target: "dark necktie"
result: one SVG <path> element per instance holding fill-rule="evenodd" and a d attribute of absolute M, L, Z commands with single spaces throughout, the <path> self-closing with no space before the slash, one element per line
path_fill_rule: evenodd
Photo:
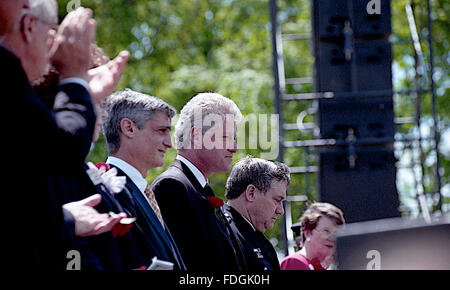
<path fill-rule="evenodd" d="M 236 238 L 233 232 L 230 227 L 226 217 L 225 216 L 223 212 L 222 207 L 215 209 L 215 214 L 220 230 L 224 233 L 231 244 L 231 246 L 235 254 L 235 257 L 237 265 L 239 269 L 242 269 L 243 254 L 240 251 L 238 254 L 236 244 L 237 243 Z M 208 183 L 207 183 L 204 188 L 208 197 L 210 197 L 215 196 L 215 195 L 212 189 Z"/>

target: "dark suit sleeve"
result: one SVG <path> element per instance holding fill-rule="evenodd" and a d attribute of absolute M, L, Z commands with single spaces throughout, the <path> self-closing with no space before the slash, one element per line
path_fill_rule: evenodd
<path fill-rule="evenodd" d="M 73 216 L 68 210 L 64 209 L 63 210 L 63 219 L 64 219 L 62 232 L 63 236 L 63 240 L 69 241 L 75 239 L 76 235 L 75 230 L 75 221 Z"/>
<path fill-rule="evenodd" d="M 30 117 L 29 121 L 26 125 L 29 133 L 30 140 L 34 140 L 35 147 L 46 164 L 58 164 L 63 158 L 66 165 L 64 170 L 69 170 L 72 168 L 77 170 L 82 166 L 89 151 L 92 139 L 96 118 L 93 106 L 88 91 L 82 86 L 78 84 L 70 83 L 60 87 L 60 90 L 56 97 L 53 111 L 48 109 L 45 103 L 30 89 L 25 101 L 26 103 L 25 107 Z"/>
<path fill-rule="evenodd" d="M 54 105 L 54 123 L 56 127 L 56 135 L 60 137 L 54 148 L 65 148 L 65 152 L 71 152 L 70 156 L 64 156 L 71 158 L 73 162 L 79 163 L 83 163 L 89 151 L 92 140 L 96 119 L 95 111 L 88 91 L 81 85 L 73 83 L 69 83 L 59 87 L 61 88 L 56 97 Z"/>
<path fill-rule="evenodd" d="M 96 120 L 95 112 L 89 92 L 81 84 L 70 83 L 60 86 L 55 102 L 54 110 L 49 109 L 43 100 L 33 90 L 18 58 L 6 49 L 0 47 L 0 57 L 2 65 L 0 72 L 1 93 L 4 111 L 1 118 L 7 121 L 14 120 L 15 126 L 10 139 L 15 141 L 14 149 L 23 154 L 17 155 L 18 161 L 35 162 L 41 166 L 48 164 L 54 165 L 64 160 L 66 171 L 76 165 L 77 169 L 82 166 L 91 144 Z M 54 167 L 49 166 L 45 169 Z"/>

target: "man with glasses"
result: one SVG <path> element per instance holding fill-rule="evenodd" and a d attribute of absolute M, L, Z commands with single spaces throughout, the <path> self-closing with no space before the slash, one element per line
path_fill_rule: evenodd
<path fill-rule="evenodd" d="M 57 27 L 58 19 L 56 2 L 52 1 L 36 1 L 30 0 L 31 8 L 22 10 L 22 15 L 19 21 L 19 29 L 9 34 L 5 39 L 3 44 L 7 47 L 15 47 L 14 53 L 22 60 L 22 66 L 30 81 L 32 81 L 42 76 L 48 71 L 50 63 L 50 52 L 56 32 L 53 28 Z"/>
<path fill-rule="evenodd" d="M 123 54 L 99 69 L 88 71 L 90 48 L 95 36 L 96 24 L 89 9 L 81 8 L 67 15 L 53 41 L 54 32 L 49 32 L 57 20 L 56 2 L 52 0 L 1 0 L 0 5 L 0 82 L 3 112 L 2 117 L 4 140 L 3 161 L 6 185 L 3 203 L 9 214 L 4 214 L 7 229 L 5 265 L 12 270 L 27 269 L 63 270 L 67 262 L 66 255 L 62 250 L 64 239 L 72 239 L 74 235 L 82 236 L 95 235 L 110 230 L 124 215 L 113 217 L 98 214 L 92 207 L 100 202 L 100 196 L 96 195 L 84 200 L 66 205 L 62 210 L 63 193 L 55 181 L 58 177 L 71 174 L 72 169 L 82 165 L 91 143 L 95 122 L 95 114 L 92 101 L 99 102 L 114 89 L 124 69 L 128 54 Z M 51 60 L 63 78 L 54 108 L 51 112 L 30 87 L 29 81 L 43 74 Z"/>

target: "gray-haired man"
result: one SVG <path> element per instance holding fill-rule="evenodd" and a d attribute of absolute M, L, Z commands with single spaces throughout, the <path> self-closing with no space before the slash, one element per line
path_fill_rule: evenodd
<path fill-rule="evenodd" d="M 211 203 L 211 200 L 218 200 L 208 183 L 209 177 L 216 173 L 224 173 L 230 171 L 233 156 L 238 150 L 236 142 L 236 124 L 241 118 L 240 110 L 233 101 L 221 95 L 214 93 L 200 93 L 191 99 L 182 109 L 175 128 L 175 135 L 177 143 L 178 155 L 171 166 L 153 181 L 152 186 L 164 217 L 171 229 L 175 239 L 180 247 L 180 251 L 189 270 L 200 271 L 234 271 L 242 269 L 240 250 L 234 246 L 235 240 L 227 226 L 221 211 L 217 208 L 221 204 Z"/>
<path fill-rule="evenodd" d="M 226 195 L 228 201 L 224 208 L 225 213 L 233 231 L 238 238 L 245 257 L 247 269 L 255 271 L 262 270 L 279 270 L 280 268 L 276 253 L 272 245 L 263 234 L 267 229 L 271 229 L 279 215 L 284 213 L 282 202 L 286 199 L 286 192 L 290 182 L 290 173 L 289 169 L 285 164 L 277 162 L 273 162 L 262 159 L 250 157 L 239 161 L 234 167 L 226 183 Z"/>
<path fill-rule="evenodd" d="M 137 218 L 136 226 L 131 229 L 132 238 L 134 243 L 131 256 L 135 267 L 149 266 L 153 257 L 174 263 L 174 269 L 184 270 L 185 267 L 176 245 L 161 215 L 159 207 L 146 179 L 148 172 L 151 168 L 159 167 L 164 164 L 164 156 L 167 149 L 172 147 L 170 132 L 171 128 L 171 119 L 176 115 L 176 110 L 161 99 L 127 89 L 112 95 L 107 99 L 106 105 L 108 116 L 103 125 L 104 133 L 107 140 L 109 155 L 107 162 L 117 168 L 120 175 L 127 175 L 126 187 L 132 196 L 120 195 L 118 199 L 122 206 L 133 216 Z"/>
<path fill-rule="evenodd" d="M 20 205 L 21 212 L 27 214 L 17 215 L 8 225 L 10 238 L 4 248 L 8 249 L 5 264 L 9 264 L 9 269 L 19 269 L 25 263 L 29 269 L 48 270 L 64 269 L 67 261 L 63 246 L 67 240 L 73 240 L 75 234 L 81 236 L 96 234 L 110 230 L 120 219 L 111 219 L 106 215 L 99 215 L 92 207 L 100 201 L 99 196 L 68 205 L 62 210 L 62 198 L 65 194 L 56 180 L 62 175 L 69 175 L 83 163 L 90 146 L 96 116 L 90 99 L 100 101 L 114 89 L 125 66 L 127 55 L 122 57 L 96 71 L 90 71 L 88 78 L 89 44 L 93 42 L 96 29 L 91 10 L 80 8 L 67 15 L 56 34 L 52 29 L 57 23 L 57 2 L 48 0 L 1 0 L 0 5 L 0 85 L 2 89 L 2 105 L 5 109 L 2 120 L 4 124 L 14 121 L 14 125 L 4 129 L 10 141 L 7 145 L 8 168 L 5 178 L 12 187 L 4 190 L 15 194 L 5 195 L 5 204 Z M 59 98 L 54 111 L 48 109 L 32 89 L 29 82 L 44 72 L 50 60 L 56 65 L 63 79 L 59 91 Z M 32 174 L 16 174 L 23 171 L 23 164 L 30 164 L 34 168 Z M 56 166 L 64 159 L 64 171 Z M 16 186 L 23 185 L 25 180 L 29 186 Z M 17 117 L 18 111 L 22 117 Z"/>

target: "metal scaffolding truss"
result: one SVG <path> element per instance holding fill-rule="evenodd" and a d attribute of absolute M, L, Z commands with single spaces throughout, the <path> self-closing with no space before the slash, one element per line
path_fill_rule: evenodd
<path fill-rule="evenodd" d="M 411 35 L 410 42 L 414 50 L 415 68 L 415 80 L 414 89 L 395 91 L 372 91 L 362 94 L 358 92 L 358 97 L 373 97 L 393 95 L 399 98 L 406 96 L 412 96 L 415 100 L 415 115 L 410 117 L 399 117 L 394 119 L 395 125 L 412 124 L 420 128 L 422 120 L 421 98 L 423 94 L 431 94 L 432 116 L 433 123 L 432 125 L 433 137 L 423 137 L 418 129 L 417 136 L 407 137 L 397 137 L 393 139 L 380 140 L 380 138 L 338 141 L 333 139 L 320 139 L 317 133 L 318 127 L 313 123 L 303 123 L 305 116 L 317 114 L 317 106 L 313 106 L 303 112 L 299 112 L 296 123 L 284 123 L 283 103 L 292 102 L 316 101 L 320 99 L 355 97 L 354 93 L 317 92 L 288 94 L 285 85 L 313 83 L 312 76 L 286 76 L 284 67 L 283 46 L 283 41 L 310 41 L 311 35 L 303 33 L 295 34 L 283 34 L 278 18 L 277 0 L 270 0 L 269 5 L 270 9 L 273 53 L 273 67 L 275 99 L 274 103 L 276 112 L 279 116 L 279 151 L 278 160 L 284 162 L 286 148 L 302 148 L 304 152 L 304 164 L 299 164 L 291 167 L 291 173 L 295 175 L 301 174 L 305 181 L 305 191 L 301 193 L 295 193 L 289 192 L 285 204 L 285 213 L 281 222 L 281 245 L 285 255 L 291 254 L 295 244 L 291 226 L 293 224 L 291 211 L 293 202 L 306 202 L 311 201 L 310 191 L 311 189 L 310 174 L 319 172 L 320 168 L 310 162 L 321 146 L 348 147 L 353 142 L 359 142 L 359 144 L 373 144 L 380 142 L 399 144 L 403 150 L 410 150 L 418 153 L 408 165 L 413 173 L 417 193 L 416 197 L 422 214 L 425 219 L 430 219 L 430 214 L 425 199 L 425 195 L 431 192 L 425 192 L 424 178 L 425 172 L 423 142 L 433 142 L 435 158 L 435 179 L 436 188 L 432 192 L 439 197 L 438 208 L 442 210 L 442 205 L 439 146 L 440 133 L 439 128 L 435 84 L 432 77 L 434 70 L 432 41 L 433 41 L 430 0 L 426 0 L 428 33 L 426 43 L 428 47 L 429 59 L 428 66 L 425 62 L 418 33 L 414 18 L 414 0 L 406 5 L 405 10 Z M 298 129 L 302 132 L 314 132 L 315 139 L 307 140 L 285 141 L 285 132 Z M 399 43 L 391 41 L 392 46 Z M 426 73 L 419 74 L 419 70 Z"/>

